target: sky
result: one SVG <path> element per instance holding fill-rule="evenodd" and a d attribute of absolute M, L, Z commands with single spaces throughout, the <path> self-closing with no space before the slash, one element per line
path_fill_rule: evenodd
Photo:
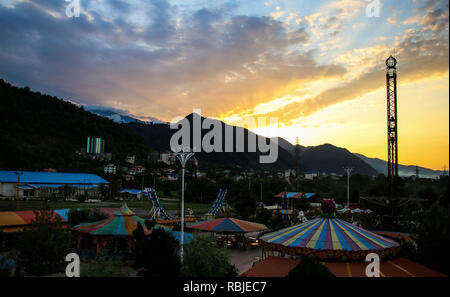
<path fill-rule="evenodd" d="M 449 1 L 423 0 L 336 0 L 332 1 L 272 0 L 213 1 L 203 0 L 80 0 L 80 17 L 67 17 L 65 8 L 72 3 L 61 0 L 0 0 L 0 77 L 15 85 L 29 86 L 32 90 L 50 94 L 81 105 L 113 108 L 142 119 L 153 117 L 166 121 L 189 114 L 195 109 L 201 109 L 202 115 L 219 119 L 236 126 L 248 117 L 265 118 L 268 123 L 251 129 L 265 136 L 280 136 L 293 143 L 299 138 L 301 144 L 306 146 L 330 143 L 357 153 L 387 160 L 385 59 L 392 54 L 398 59 L 398 106 L 399 164 L 417 165 L 439 170 L 449 163 Z M 277 118 L 277 125 L 269 125 L 269 117 Z M 368 6 L 378 4 L 379 9 L 368 11 Z"/>

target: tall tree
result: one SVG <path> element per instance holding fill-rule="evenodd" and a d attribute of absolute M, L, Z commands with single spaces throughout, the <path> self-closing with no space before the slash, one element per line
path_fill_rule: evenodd
<path fill-rule="evenodd" d="M 45 203 L 42 209 L 34 212 L 35 218 L 30 229 L 25 231 L 20 235 L 17 248 L 18 252 L 17 261 L 19 265 L 25 269 L 26 274 L 31 275 L 40 276 L 63 272 L 67 264 L 65 260 L 66 255 L 75 251 L 75 245 L 76 241 L 74 236 L 69 230 L 62 228 L 61 220 Z"/>

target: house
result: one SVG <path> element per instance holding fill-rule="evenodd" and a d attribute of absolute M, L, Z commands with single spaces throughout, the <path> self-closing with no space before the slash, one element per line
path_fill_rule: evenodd
<path fill-rule="evenodd" d="M 20 197 L 50 197 L 72 195 L 88 195 L 95 196 L 99 194 L 98 189 L 103 185 L 109 185 L 109 182 L 94 174 L 80 173 L 42 172 L 23 171 L 19 172 L 11 171 L 0 171 L 0 196 L 7 197 L 16 197 L 18 189 Z M 20 183 L 17 182 L 20 176 Z"/>
<path fill-rule="evenodd" d="M 125 159 L 125 162 L 131 164 L 135 164 L 135 155 L 127 155 Z"/>
<path fill-rule="evenodd" d="M 320 175 L 319 174 L 318 172 L 305 172 L 304 177 L 304 179 L 308 180 L 312 180 Z"/>
<path fill-rule="evenodd" d="M 109 174 L 116 174 L 117 168 L 114 164 L 111 163 L 104 166 L 104 173 Z"/>
<path fill-rule="evenodd" d="M 178 174 L 172 174 L 174 173 L 170 174 L 167 176 L 167 180 L 172 181 L 178 180 L 180 177 L 180 175 Z"/>
<path fill-rule="evenodd" d="M 160 151 L 159 160 L 157 161 L 162 162 L 168 165 L 171 165 L 175 163 L 175 158 L 176 158 L 172 152 L 170 151 L 162 151 L 161 153 Z"/>
<path fill-rule="evenodd" d="M 289 169 L 285 170 L 284 174 L 285 178 L 288 178 L 292 176 L 293 177 L 295 177 L 296 173 L 295 169 Z"/>
<path fill-rule="evenodd" d="M 132 175 L 136 175 L 143 174 L 146 170 L 146 168 L 140 165 L 136 165 L 138 166 L 135 166 L 129 169 L 128 174 Z"/>

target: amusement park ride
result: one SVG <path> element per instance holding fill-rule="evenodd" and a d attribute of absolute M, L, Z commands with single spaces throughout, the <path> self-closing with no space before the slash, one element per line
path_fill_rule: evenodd
<path fill-rule="evenodd" d="M 397 197 L 398 169 L 398 140 L 397 117 L 397 60 L 394 56 L 390 55 L 386 61 L 386 74 L 387 96 L 387 125 L 388 161 L 388 173 L 387 177 L 388 181 L 388 199 L 391 209 L 391 225 L 393 229 L 395 215 L 394 211 L 395 207 L 395 201 Z"/>
<path fill-rule="evenodd" d="M 181 222 L 181 218 L 177 218 L 170 215 L 164 208 L 160 202 L 155 190 L 151 188 L 147 188 L 143 190 L 143 196 L 150 200 L 152 204 L 152 208 L 147 216 L 148 218 L 156 220 L 158 224 L 178 224 Z M 206 215 L 205 213 L 205 219 L 208 220 L 213 219 L 221 210 L 224 214 L 226 211 L 226 206 L 225 199 L 227 192 L 226 188 L 225 190 L 220 189 L 218 194 L 210 209 Z M 192 211 L 190 211 L 190 215 L 184 218 L 184 222 L 194 222 L 198 220 L 194 215 Z"/>

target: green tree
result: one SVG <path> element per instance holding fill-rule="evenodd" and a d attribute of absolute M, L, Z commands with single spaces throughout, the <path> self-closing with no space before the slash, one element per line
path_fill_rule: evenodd
<path fill-rule="evenodd" d="M 181 265 L 180 260 L 176 254 L 176 251 L 178 247 L 178 243 L 172 235 L 161 228 L 153 229 L 150 238 L 144 235 L 142 226 L 139 224 L 137 229 L 134 234 L 136 240 L 135 253 L 136 257 L 135 266 L 137 268 L 143 268 L 139 275 L 146 277 L 178 277 Z"/>
<path fill-rule="evenodd" d="M 291 278 L 291 277 L 295 278 L 304 277 L 336 277 L 328 268 L 317 261 L 312 256 L 302 258 L 300 263 L 293 269 L 288 273 L 287 277 Z"/>
<path fill-rule="evenodd" d="M 198 236 L 185 246 L 184 253 L 184 264 L 181 269 L 180 275 L 184 277 L 232 277 L 237 276 L 237 270 L 234 266 L 230 264 L 230 259 L 226 249 L 217 247 L 211 239 Z"/>
<path fill-rule="evenodd" d="M 26 274 L 40 276 L 54 273 L 63 272 L 67 264 L 65 258 L 68 253 L 74 252 L 76 240 L 72 233 L 69 230 L 62 228 L 60 218 L 50 209 L 45 205 L 40 211 L 34 211 L 35 219 L 33 220 L 31 229 L 25 231 L 20 235 L 17 248 L 18 250 L 17 261 L 18 265 L 24 267 Z"/>
<path fill-rule="evenodd" d="M 449 273 L 449 220 L 448 211 L 444 208 L 440 207 L 437 202 L 432 205 L 430 209 L 426 211 L 422 221 L 417 228 L 417 233 L 418 237 L 417 242 L 417 248 L 418 260 L 425 265 L 447 274 Z"/>
<path fill-rule="evenodd" d="M 77 225 L 81 223 L 84 223 L 95 222 L 103 220 L 107 218 L 107 215 L 104 214 L 97 210 L 93 210 L 85 208 L 83 209 L 72 208 L 69 210 L 68 217 L 68 225 L 72 227 Z"/>
<path fill-rule="evenodd" d="M 256 195 L 251 191 L 250 191 L 249 187 L 243 187 L 239 192 L 237 198 L 234 202 L 234 205 L 236 210 L 243 219 L 247 219 L 252 215 L 254 215 L 257 200 L 256 199 Z"/>

